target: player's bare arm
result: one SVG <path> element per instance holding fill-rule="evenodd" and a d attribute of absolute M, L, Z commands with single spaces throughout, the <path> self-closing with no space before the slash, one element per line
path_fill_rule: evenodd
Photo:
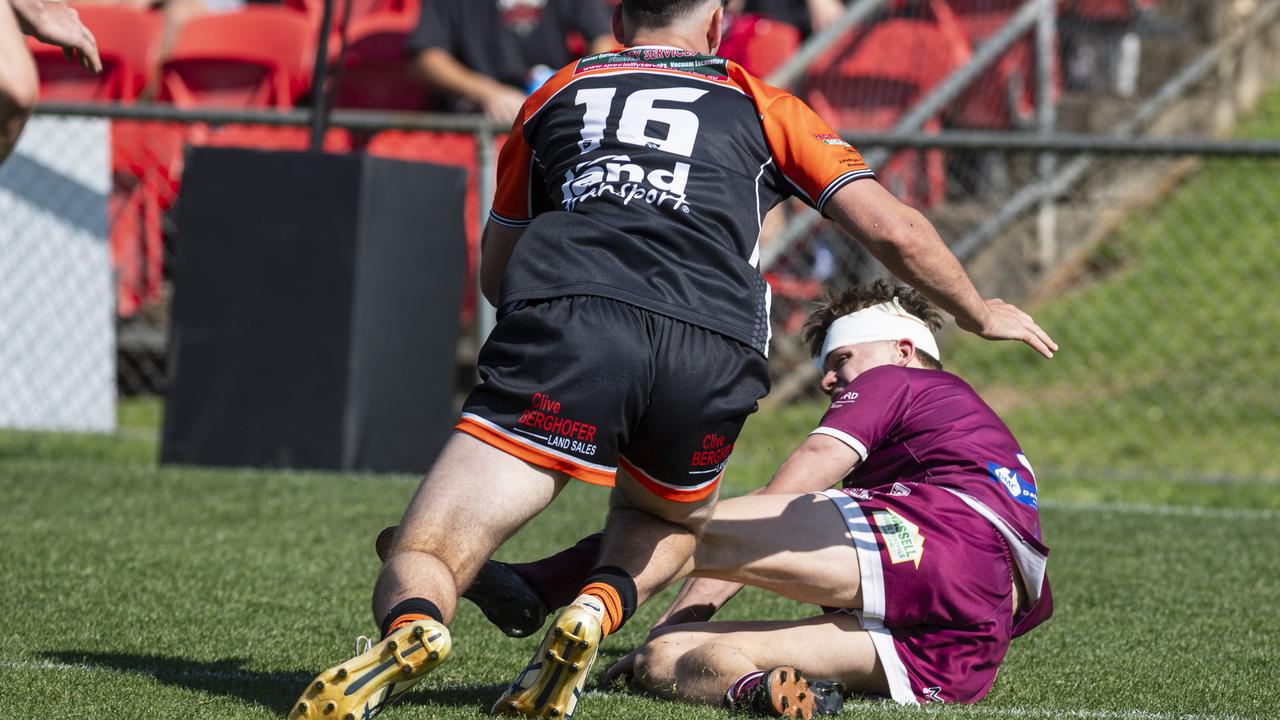
<path fill-rule="evenodd" d="M 775 473 L 767 485 L 754 491 L 749 495 L 796 495 L 828 489 L 841 481 L 860 462 L 860 457 L 847 445 L 827 435 L 810 435 L 791 453 Z M 654 625 L 654 631 L 671 625 L 708 620 L 743 587 L 742 583 L 706 577 L 694 577 L 683 585 L 672 604 Z"/>
<path fill-rule="evenodd" d="M 524 232 L 524 228 L 513 228 L 490 222 L 485 227 L 481 243 L 480 280 L 482 292 L 491 305 L 498 307 L 502 277 L 517 243 Z"/>
<path fill-rule="evenodd" d="M 984 300 L 975 288 L 956 257 L 946 246 L 931 223 L 920 212 L 898 200 L 877 182 L 851 182 L 839 190 L 826 205 L 825 212 L 838 224 L 866 246 L 870 252 L 898 277 L 918 289 L 944 310 L 952 314 L 961 328 L 988 339 L 1022 341 L 1047 358 L 1051 358 L 1059 346 L 1027 313 L 999 299 Z"/>
<path fill-rule="evenodd" d="M 7 0 L 0 0 L 0 162 L 5 159 L 16 142 L 20 133 L 36 102 L 38 93 L 38 79 L 34 62 L 27 50 L 16 18 Z"/>

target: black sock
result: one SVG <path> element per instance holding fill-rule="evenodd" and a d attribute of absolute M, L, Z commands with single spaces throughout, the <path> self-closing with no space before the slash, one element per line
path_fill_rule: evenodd
<path fill-rule="evenodd" d="M 585 585 L 598 556 L 603 534 L 596 533 L 581 540 L 574 546 L 549 557 L 531 563 L 512 563 L 508 566 L 526 581 L 543 602 L 547 610 L 553 611 L 571 603 L 578 594 L 578 590 Z"/>
<path fill-rule="evenodd" d="M 605 611 L 609 617 L 608 628 L 604 629 L 606 635 L 616 632 L 635 612 L 638 602 L 638 592 L 633 578 L 622 568 L 615 566 L 603 566 L 596 568 L 584 586 L 584 592 L 589 592 L 592 585 L 596 584 L 605 585 L 612 589 L 616 595 L 618 606 L 614 607 L 612 602 L 606 601 Z"/>
<path fill-rule="evenodd" d="M 443 616 L 438 607 L 432 602 L 423 598 L 409 598 L 398 603 L 385 615 L 380 624 L 381 635 L 384 639 L 391 631 L 392 627 L 400 618 L 411 615 L 427 617 L 443 624 Z"/>

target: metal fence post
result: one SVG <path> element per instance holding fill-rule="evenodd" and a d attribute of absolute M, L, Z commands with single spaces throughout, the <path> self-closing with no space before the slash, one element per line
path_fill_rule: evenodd
<path fill-rule="evenodd" d="M 480 228 L 482 232 L 487 222 L 495 191 L 496 156 L 494 135 L 491 128 L 486 127 L 477 131 L 478 174 L 477 183 Z M 479 274 L 479 266 L 477 262 L 475 313 L 477 351 L 484 343 L 496 323 L 496 309 L 488 303 L 480 289 Z"/>
<path fill-rule="evenodd" d="M 1052 134 L 1056 125 L 1057 108 L 1054 93 L 1054 80 L 1056 75 L 1057 15 L 1056 1 L 1043 0 L 1036 33 L 1037 91 L 1037 124 L 1039 132 L 1044 136 Z M 1054 266 L 1058 253 L 1056 231 L 1056 205 L 1054 197 L 1046 197 L 1040 206 L 1037 227 L 1039 243 L 1038 266 L 1042 273 Z M 1038 174 L 1043 184 L 1053 177 L 1056 166 L 1056 156 L 1049 151 L 1038 155 Z"/>

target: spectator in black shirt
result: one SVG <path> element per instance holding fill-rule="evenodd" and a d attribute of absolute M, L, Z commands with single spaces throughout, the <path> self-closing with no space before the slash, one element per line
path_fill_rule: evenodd
<path fill-rule="evenodd" d="M 572 31 L 586 39 L 589 53 L 604 52 L 614 46 L 610 20 L 604 0 L 423 0 L 419 24 L 407 43 L 416 77 L 423 83 L 446 95 L 445 108 L 462 111 L 479 110 L 498 123 L 512 123 L 527 94 L 552 72 L 574 60 L 565 40 Z"/>

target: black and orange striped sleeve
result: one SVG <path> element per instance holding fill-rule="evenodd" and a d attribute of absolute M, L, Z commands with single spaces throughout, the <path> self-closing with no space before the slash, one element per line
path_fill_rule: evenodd
<path fill-rule="evenodd" d="M 799 99 L 789 94 L 774 98 L 762 112 L 762 123 L 766 137 L 779 170 L 796 191 L 797 195 L 821 212 L 836 191 L 853 181 L 876 176 L 859 152 L 841 138 L 811 109 Z"/>
<path fill-rule="evenodd" d="M 529 225 L 533 216 L 533 205 L 531 195 L 534 190 L 533 184 L 535 177 L 532 167 L 534 160 L 533 153 L 524 136 L 522 112 L 500 152 L 496 170 L 496 183 L 495 194 L 489 217 L 490 221 L 502 226 L 513 228 L 523 228 Z"/>
<path fill-rule="evenodd" d="M 489 217 L 491 221 L 507 227 L 518 228 L 527 227 L 540 207 L 546 204 L 535 202 L 534 192 L 546 192 L 538 186 L 540 178 L 533 165 L 537 162 L 536 152 L 530 144 L 526 126 L 543 108 L 549 101 L 573 79 L 575 64 L 571 63 L 556 73 L 526 100 L 499 155 L 496 170 L 496 190 Z"/>
<path fill-rule="evenodd" d="M 791 186 L 795 194 L 820 212 L 837 190 L 856 180 L 875 177 L 875 173 L 866 163 L 859 151 L 843 140 L 830 126 L 802 101 L 789 93 L 769 86 L 737 67 L 734 80 L 755 100 L 765 137 L 779 171 Z"/>

